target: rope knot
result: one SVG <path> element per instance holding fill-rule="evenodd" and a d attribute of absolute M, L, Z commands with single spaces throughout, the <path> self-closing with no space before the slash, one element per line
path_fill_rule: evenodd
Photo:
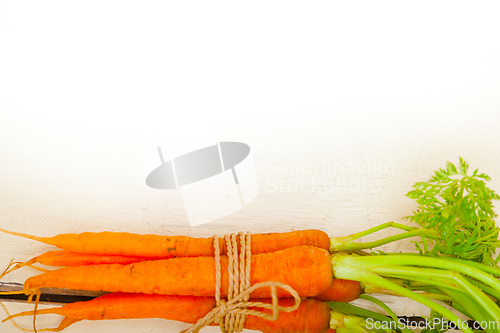
<path fill-rule="evenodd" d="M 220 260 L 220 250 L 218 241 L 218 237 L 214 234 L 215 261 L 216 275 L 216 289 L 215 293 L 216 307 L 206 315 L 189 328 L 180 333 L 187 333 L 198 332 L 200 329 L 213 322 L 220 325 L 221 332 L 226 333 L 241 332 L 242 330 L 246 315 L 254 315 L 272 321 L 276 320 L 280 311 L 289 312 L 296 310 L 299 306 L 301 301 L 300 297 L 296 291 L 288 285 L 278 282 L 268 282 L 256 283 L 250 287 L 251 247 L 251 233 L 244 234 L 239 232 L 241 250 L 238 252 L 237 240 L 235 234 L 225 235 L 225 239 L 227 247 L 229 286 L 227 301 L 220 299 L 221 273 Z M 256 302 L 248 302 L 250 295 L 254 290 L 264 287 L 271 287 L 271 293 L 272 303 Z M 279 306 L 276 288 L 278 287 L 284 289 L 294 298 L 295 302 L 292 306 L 286 307 Z M 249 309 L 250 307 L 271 310 L 271 315 L 261 310 Z"/>
<path fill-rule="evenodd" d="M 227 304 L 224 300 L 220 300 L 218 306 L 215 308 L 216 312 L 214 315 L 213 320 L 214 323 L 219 324 L 223 322 L 224 318 L 228 313 Z"/>

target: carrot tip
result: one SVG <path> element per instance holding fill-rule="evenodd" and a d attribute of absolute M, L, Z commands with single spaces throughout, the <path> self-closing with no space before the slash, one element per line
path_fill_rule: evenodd
<path fill-rule="evenodd" d="M 3 271 L 1 275 L 0 273 L 0 278 L 4 277 L 6 275 L 14 269 L 9 269 L 17 262 L 14 262 L 14 258 L 13 260 L 12 258 L 10 262 L 4 271 Z"/>
<path fill-rule="evenodd" d="M 8 234 L 25 238 L 33 240 L 38 241 L 45 243 L 50 244 L 48 238 L 44 237 L 40 237 L 32 235 L 16 232 L 11 231 L 0 228 L 0 232 L 3 232 Z"/>
<path fill-rule="evenodd" d="M 14 321 L 13 317 L 14 318 L 22 316 L 33 315 L 34 311 L 30 311 L 18 313 L 19 314 L 10 315 L 7 309 L 4 304 L 0 303 L 0 304 L 4 309 L 8 316 L 8 317 L 2 320 L 2 323 L 10 320 L 15 327 L 23 331 L 30 332 L 35 332 L 35 330 L 22 327 Z M 39 329 L 38 332 L 43 332 L 45 331 L 58 332 L 62 330 L 58 328 L 45 328 L 43 329 Z"/>
<path fill-rule="evenodd" d="M 40 267 L 35 266 L 31 264 L 30 265 L 27 261 L 27 263 L 23 263 L 23 265 L 18 268 L 24 267 L 26 267 L 24 266 L 29 267 L 42 272 L 49 272 L 52 270 L 42 268 Z"/>
<path fill-rule="evenodd" d="M 22 290 L 18 290 L 18 291 L 0 292 L 0 295 L 10 295 L 18 294 L 22 294 L 26 293 Z"/>

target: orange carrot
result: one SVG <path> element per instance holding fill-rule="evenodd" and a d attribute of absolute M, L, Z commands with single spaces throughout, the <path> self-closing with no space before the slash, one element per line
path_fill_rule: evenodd
<path fill-rule="evenodd" d="M 119 238 L 122 237 L 131 242 L 141 242 L 150 236 L 157 245 L 161 240 L 176 244 L 170 246 L 170 251 L 162 257 L 185 256 L 194 256 L 197 252 L 201 255 L 213 255 L 213 238 L 193 238 L 181 236 L 169 237 L 165 236 L 107 232 L 101 233 L 64 234 L 49 238 L 44 238 L 16 233 L 0 229 L 2 231 L 52 244 L 61 247 L 70 247 L 64 245 L 72 240 L 77 244 L 77 238 L 82 238 L 87 242 L 103 240 L 104 245 L 108 243 L 103 239 L 108 236 L 116 242 L 117 246 L 122 242 Z M 153 257 L 143 258 L 136 256 L 110 255 L 101 255 L 90 253 L 78 253 L 67 251 L 50 251 L 25 263 L 18 263 L 14 268 L 5 271 L 3 275 L 23 266 L 27 266 L 44 271 L 48 271 L 31 265 L 38 263 L 45 265 L 65 267 L 109 263 L 126 264 L 153 259 Z M 285 233 L 252 234 L 252 253 L 263 253 L 275 251 L 298 245 L 310 245 L 328 249 L 329 242 L 327 233 L 317 230 L 305 230 Z M 338 284 L 330 286 L 328 290 L 324 292 L 321 301 L 343 301 L 347 299 L 352 300 L 353 295 L 359 294 L 359 282 L 352 282 L 348 291 L 352 292 L 351 297 L 345 297 L 339 289 L 343 286 Z M 225 240 L 221 238 L 219 242 L 222 254 L 226 253 Z M 135 249 L 130 249 L 129 253 L 145 253 Z M 202 247 L 201 251 L 194 248 L 196 243 Z M 85 252 L 85 241 L 80 247 Z M 116 246 L 114 251 L 119 251 Z"/>
<path fill-rule="evenodd" d="M 37 267 L 32 264 L 39 263 L 45 265 L 65 267 L 90 265 L 97 264 L 110 264 L 115 263 L 124 265 L 142 261 L 147 261 L 150 259 L 138 257 L 110 256 L 87 254 L 82 254 L 65 251 L 51 251 L 34 258 L 24 263 L 18 263 L 12 269 L 8 267 L 0 277 L 0 278 L 16 269 L 26 266 L 46 272 L 51 271 Z M 332 285 L 315 298 L 322 301 L 330 301 L 349 302 L 359 297 L 361 290 L 359 281 L 354 281 L 339 279 L 334 279 Z"/>
<path fill-rule="evenodd" d="M 55 246 L 62 249 L 78 253 L 85 253 L 144 257 L 158 259 L 163 259 L 175 257 L 214 256 L 213 238 L 196 238 L 184 236 L 175 236 L 147 235 L 119 232 L 104 232 L 96 233 L 86 232 L 79 234 L 62 234 L 51 237 L 39 237 L 0 229 L 2 232 L 31 239 Z M 329 246 L 329 239 L 327 234 L 319 230 L 305 230 L 283 233 L 253 234 L 252 238 L 251 251 L 255 254 L 276 251 L 295 246 L 306 245 L 316 246 L 328 250 Z M 226 248 L 224 239 L 219 239 L 221 254 L 225 254 Z"/>
<path fill-rule="evenodd" d="M 108 255 L 84 253 L 76 253 L 64 250 L 62 251 L 50 251 L 34 258 L 29 261 L 30 264 L 37 263 L 44 265 L 65 267 L 66 266 L 77 266 L 99 264 L 129 264 L 141 261 L 152 260 L 151 258 L 137 257 L 130 256 Z"/>
<path fill-rule="evenodd" d="M 99 264 L 109 264 L 113 263 L 120 264 L 128 264 L 141 261 L 152 260 L 148 258 L 120 256 L 114 255 L 88 254 L 76 253 L 64 250 L 62 251 L 50 251 L 24 262 L 12 262 L 2 274 L 0 274 L 0 278 L 13 271 L 26 266 L 45 272 L 50 271 L 33 265 L 37 263 L 44 265 L 60 267 L 77 266 Z"/>
<path fill-rule="evenodd" d="M 45 265 L 65 267 L 91 265 L 96 264 L 109 264 L 113 263 L 122 264 L 128 264 L 143 261 L 149 261 L 145 258 L 118 256 L 108 256 L 88 254 L 80 254 L 67 251 L 51 251 L 30 260 L 24 263 L 18 263 L 12 268 L 8 267 L 0 276 L 0 278 L 16 269 L 26 266 L 46 272 L 51 271 L 38 267 L 32 265 L 36 262 Z M 349 302 L 358 298 L 361 292 L 360 282 L 340 279 L 334 279 L 332 285 L 319 295 L 313 298 L 326 302 L 330 301 Z"/>
<path fill-rule="evenodd" d="M 327 304 L 313 299 L 306 299 L 301 301 L 299 308 L 295 311 L 289 313 L 281 312 L 276 321 L 270 321 L 254 316 L 247 316 L 244 327 L 249 329 L 258 330 L 268 333 L 276 332 L 283 333 L 301 332 L 310 333 L 335 333 L 335 330 L 330 330 L 330 309 Z M 280 306 L 291 306 L 294 300 L 287 298 L 279 301 Z"/>
<path fill-rule="evenodd" d="M 214 296 L 216 280 L 215 273 L 215 260 L 211 257 L 187 257 L 164 260 L 146 261 L 125 265 L 113 264 L 80 266 L 63 268 L 28 278 L 24 285 L 24 292 L 30 294 L 42 287 L 76 289 L 116 292 L 125 292 L 155 294 L 176 295 Z M 275 252 L 253 255 L 251 263 L 251 284 L 269 281 L 280 282 L 289 285 L 304 297 L 315 297 L 333 284 L 333 275 L 329 252 L 323 249 L 311 246 L 299 246 Z M 229 282 L 227 270 L 228 266 L 228 260 L 226 256 L 221 256 L 221 296 L 227 296 Z M 254 291 L 250 296 L 255 298 L 270 297 L 270 292 L 268 288 L 263 288 Z M 278 289 L 278 297 L 289 297 L 286 291 Z"/>
<path fill-rule="evenodd" d="M 49 251 L 24 263 L 19 263 L 13 268 L 6 272 L 2 276 L 17 268 L 27 266 L 47 272 L 47 270 L 31 266 L 36 263 L 49 266 L 64 267 L 104 264 L 120 264 L 124 265 L 144 261 L 148 261 L 153 259 L 140 257 L 115 256 L 92 254 L 84 254 L 76 253 L 64 251 Z M 349 302 L 358 298 L 361 291 L 360 283 L 357 281 L 338 279 L 334 279 L 333 284 L 326 290 L 315 298 L 322 301 L 330 301 Z"/>
<path fill-rule="evenodd" d="M 44 265 L 64 267 L 103 264 L 129 264 L 142 261 L 147 261 L 152 259 L 137 257 L 115 256 L 91 254 L 83 254 L 66 251 L 50 251 L 23 263 L 18 263 L 12 268 L 8 267 L 0 276 L 0 278 L 13 271 L 22 267 L 27 266 L 41 271 L 48 272 L 49 270 L 34 266 L 32 264 L 39 263 Z M 332 301 L 349 302 L 359 297 L 360 293 L 360 283 L 355 281 L 342 280 L 336 279 L 331 286 L 320 295 L 314 298 L 324 301 Z"/>
<path fill-rule="evenodd" d="M 79 320 L 92 320 L 146 318 L 160 318 L 179 321 L 192 324 L 212 310 L 215 306 L 215 299 L 206 297 L 151 295 L 141 294 L 111 293 L 86 302 L 78 302 L 65 305 L 61 307 L 37 310 L 37 315 L 48 314 L 57 314 L 66 317 L 57 328 L 52 330 L 58 332 Z M 290 313 L 281 312 L 276 321 L 269 321 L 249 314 L 245 321 L 244 328 L 261 331 L 267 333 L 303 333 L 326 333 L 329 329 L 330 312 L 328 304 L 314 300 L 309 299 L 302 301 L 298 309 Z M 9 320 L 21 316 L 35 315 L 33 310 L 13 315 L 3 320 Z M 295 300 L 286 298 L 278 300 L 281 306 L 291 306 Z M 258 300 L 269 304 L 271 300 Z M 253 309 L 263 311 L 259 307 Z"/>
<path fill-rule="evenodd" d="M 347 280 L 341 279 L 335 279 L 330 287 L 326 290 L 314 298 L 323 301 L 329 301 L 350 302 L 358 298 L 361 293 L 361 289 L 360 282 L 356 281 Z"/>

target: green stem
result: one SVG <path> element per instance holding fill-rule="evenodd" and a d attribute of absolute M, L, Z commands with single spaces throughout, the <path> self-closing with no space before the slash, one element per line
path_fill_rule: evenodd
<path fill-rule="evenodd" d="M 387 280 L 396 284 L 404 287 L 411 290 L 415 290 L 424 291 L 432 287 L 435 291 L 435 287 L 426 282 L 415 281 L 406 279 L 396 278 L 386 278 Z M 387 293 L 389 292 L 378 287 L 373 286 L 369 284 L 363 284 L 362 287 L 364 293 Z"/>
<path fill-rule="evenodd" d="M 498 230 L 495 229 L 493 230 L 488 234 L 476 240 L 476 243 L 478 243 L 484 240 L 486 240 L 495 236 L 496 233 L 498 233 Z"/>
<path fill-rule="evenodd" d="M 494 267 L 481 263 L 473 261 L 466 260 L 458 258 L 450 257 L 440 257 L 440 258 L 451 261 L 461 263 L 463 263 L 481 270 L 487 273 L 489 273 L 498 277 L 500 277 L 500 268 L 496 267 Z M 413 255 L 415 254 L 410 254 Z"/>
<path fill-rule="evenodd" d="M 448 288 L 453 290 L 464 291 L 473 299 L 478 306 L 482 307 L 484 311 L 488 313 L 493 317 L 500 318 L 500 310 L 496 304 L 485 294 L 477 287 L 473 285 L 464 277 L 458 273 L 436 269 L 418 268 L 412 267 L 390 266 L 381 266 L 370 269 L 371 272 L 386 276 L 406 278 L 410 277 L 418 281 L 429 281 L 434 282 L 435 286 Z"/>
<path fill-rule="evenodd" d="M 438 300 L 443 301 L 452 301 L 452 300 L 449 296 L 438 293 L 437 293 L 418 292 L 418 294 L 430 299 Z M 399 295 L 393 292 L 376 288 L 371 288 L 367 290 L 365 289 L 366 294 L 367 293 L 372 293 L 388 295 L 395 296 L 399 296 Z M 413 289 L 407 288 L 410 290 L 417 292 L 415 289 Z"/>
<path fill-rule="evenodd" d="M 451 302 L 452 300 L 453 299 L 448 296 L 443 294 L 437 293 L 418 293 L 427 298 L 448 302 Z"/>
<path fill-rule="evenodd" d="M 378 313 L 362 308 L 358 307 L 348 303 L 338 302 L 328 302 L 328 304 L 334 311 L 339 312 L 350 315 L 360 316 L 366 318 L 372 318 L 378 321 L 383 322 L 391 319 L 386 316 Z"/>
<path fill-rule="evenodd" d="M 342 250 L 337 250 L 337 247 L 351 242 L 362 237 L 366 236 L 381 230 L 391 227 L 397 228 L 405 231 L 409 231 L 420 230 L 419 228 L 406 226 L 406 225 L 401 224 L 391 221 L 393 222 L 388 222 L 354 234 L 348 236 L 340 237 L 332 237 L 330 240 L 330 252 L 337 252 Z"/>
<path fill-rule="evenodd" d="M 431 268 L 409 267 L 394 265 L 389 265 L 385 266 L 378 266 L 371 268 L 367 268 L 370 272 L 387 277 L 406 279 L 410 278 L 415 281 L 428 283 L 434 286 L 442 286 L 458 290 L 463 290 L 460 286 L 453 282 L 453 278 L 450 276 L 452 272 Z"/>
<path fill-rule="evenodd" d="M 377 305 L 385 311 L 394 321 L 398 321 L 398 318 L 394 312 L 384 303 L 376 298 L 372 296 L 363 294 L 364 295 L 360 295 L 359 298 L 367 300 Z"/>
<path fill-rule="evenodd" d="M 389 325 L 383 325 L 389 322 L 389 318 L 386 318 L 382 323 L 375 321 L 371 321 L 374 319 L 366 319 L 361 317 L 343 314 L 335 311 L 330 311 L 330 328 L 335 330 L 339 333 L 395 333 L 394 329 L 391 329 Z"/>
<path fill-rule="evenodd" d="M 424 229 L 418 229 L 394 235 L 378 240 L 370 242 L 358 243 L 352 242 L 352 239 L 347 238 L 347 239 L 338 238 L 334 240 L 333 237 L 330 241 L 330 253 L 343 251 L 347 252 L 351 252 L 364 249 L 369 249 L 377 247 L 396 241 L 417 236 L 425 237 L 433 239 L 438 239 L 440 236 L 438 232 L 434 230 Z"/>
<path fill-rule="evenodd" d="M 490 295 L 496 299 L 499 300 L 500 298 L 500 292 L 472 278 L 468 277 L 465 278 L 469 281 L 469 282 L 485 292 L 485 293 Z"/>
<path fill-rule="evenodd" d="M 451 320 L 457 322 L 461 319 L 455 314 L 449 310 L 435 302 L 401 286 L 390 282 L 379 276 L 366 270 L 356 267 L 350 265 L 342 260 L 350 257 L 345 257 L 343 258 L 335 258 L 332 263 L 334 274 L 337 278 L 349 279 L 372 284 L 395 292 L 402 296 L 410 298 L 428 307 L 438 313 Z M 468 328 L 463 331 L 470 333 L 473 333 L 471 329 Z"/>
<path fill-rule="evenodd" d="M 399 323 L 399 320 L 396 314 L 384 303 L 375 297 L 364 294 L 359 296 L 359 298 L 367 300 L 377 305 L 383 309 L 396 323 Z M 412 333 L 412 331 L 405 327 L 403 331 L 407 333 Z"/>
<path fill-rule="evenodd" d="M 422 236 L 422 242 L 424 249 L 424 253 L 428 253 L 428 251 L 427 240 L 425 236 Z"/>
<path fill-rule="evenodd" d="M 486 315 L 482 310 L 471 305 L 471 299 L 465 293 L 445 288 L 440 288 L 442 291 L 454 299 L 458 305 L 454 303 L 453 307 L 467 316 L 474 319 L 476 322 L 483 323 L 483 322 L 492 324 L 485 330 L 488 332 L 499 332 L 499 328 L 500 327 L 496 326 L 496 329 L 491 329 L 492 326 L 498 325 L 499 318 L 492 318 Z"/>
<path fill-rule="evenodd" d="M 428 287 L 432 286 L 427 283 L 423 282 L 408 280 L 395 278 L 393 279 L 388 279 L 392 282 L 410 289 L 413 288 L 417 288 Z"/>
<path fill-rule="evenodd" d="M 367 332 L 378 333 L 382 332 L 389 333 L 399 332 L 398 328 L 402 327 L 399 321 L 395 321 L 387 316 L 346 303 L 338 302 L 328 302 L 328 304 L 333 310 L 330 315 L 330 328 L 336 329 L 338 333 L 353 333 L 357 332 L 362 333 L 369 333 Z M 339 313 L 346 315 L 343 319 L 339 314 Z M 379 328 L 376 328 L 377 324 Z M 412 333 L 411 331 L 406 333 Z M 358 318 L 352 317 L 357 316 Z"/>
<path fill-rule="evenodd" d="M 471 312 L 466 310 L 466 308 L 461 305 L 462 303 L 458 301 L 458 299 L 456 295 L 460 295 L 459 294 L 463 295 L 463 293 L 455 291 L 452 291 L 449 289 L 441 287 L 440 290 L 447 295 L 452 298 L 453 298 L 453 301 L 447 305 L 452 306 L 455 310 L 461 313 L 470 318 L 475 318 L 475 320 L 480 320 L 481 316 L 481 314 L 472 315 Z M 448 291 L 451 291 L 451 292 L 448 293 Z"/>
<path fill-rule="evenodd" d="M 464 260 L 460 261 L 439 258 L 420 256 L 413 256 L 410 261 L 407 255 L 394 254 L 396 255 L 385 255 L 365 257 L 344 256 L 343 260 L 350 265 L 363 268 L 387 265 L 407 265 L 438 268 L 459 272 L 474 278 L 493 288 L 498 291 L 500 291 L 500 282 L 496 279 L 482 270 L 475 267 Z"/>
<path fill-rule="evenodd" d="M 498 277 L 500 277 L 500 268 L 477 262 L 460 258 L 457 258 L 443 255 L 438 257 L 438 259 L 451 261 L 465 264 L 481 270 L 485 272 L 485 273 L 489 273 Z M 417 253 L 400 253 L 397 255 L 417 256 L 421 256 L 421 254 Z M 500 260 L 500 253 L 498 257 Z"/>

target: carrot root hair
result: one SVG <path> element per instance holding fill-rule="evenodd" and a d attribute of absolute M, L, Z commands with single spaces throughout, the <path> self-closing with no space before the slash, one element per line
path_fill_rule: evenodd
<path fill-rule="evenodd" d="M 0 302 L 1 307 L 2 306 L 8 317 L 1 321 L 4 322 L 10 320 L 13 325 L 20 330 L 27 332 L 34 332 L 34 330 L 25 328 L 16 323 L 13 318 L 21 316 L 19 315 L 21 314 L 10 315 L 10 314 L 4 304 Z M 61 325 L 57 328 L 49 328 L 39 329 L 38 332 L 44 332 L 48 331 L 53 332 L 58 332 L 62 330 L 63 329 L 60 329 Z M 25 315 L 32 315 L 34 311 L 26 311 L 26 314 L 22 314 Z M 62 327 L 64 328 L 68 326 L 70 326 L 69 325 Z"/>
<path fill-rule="evenodd" d="M 30 316 L 35 315 L 35 310 L 31 311 L 26 311 L 11 315 L 4 319 L 1 321 L 3 322 L 14 319 L 15 318 L 25 316 Z M 36 314 L 56 314 L 58 313 L 54 310 L 56 309 L 49 309 L 51 308 L 47 309 L 37 310 Z"/>
<path fill-rule="evenodd" d="M 10 271 L 9 269 L 15 264 L 14 259 L 11 259 L 10 263 L 9 264 L 6 268 L 2 273 L 1 275 L 0 273 L 0 278 L 1 278 L 8 274 Z"/>
<path fill-rule="evenodd" d="M 29 267 L 42 272 L 47 273 L 45 272 L 49 272 L 52 270 L 42 268 L 40 267 L 34 266 L 34 265 L 27 262 L 25 263 L 19 263 L 20 266 L 15 269 L 17 269 L 23 267 Z"/>
<path fill-rule="evenodd" d="M 14 271 L 23 267 L 28 267 L 44 272 L 49 272 L 50 270 L 35 266 L 33 264 L 38 262 L 38 257 L 35 257 L 26 262 L 14 262 L 13 258 L 7 267 L 0 275 L 0 279 L 4 277 L 6 275 Z"/>
<path fill-rule="evenodd" d="M 0 295 L 9 295 L 20 294 L 24 294 L 26 293 L 22 290 L 18 290 L 18 291 L 0 292 Z"/>
<path fill-rule="evenodd" d="M 8 234 L 17 236 L 33 240 L 41 242 L 52 245 L 48 237 L 40 237 L 32 235 L 16 232 L 11 231 L 0 228 L 0 231 Z"/>
<path fill-rule="evenodd" d="M 31 301 L 31 297 L 34 295 L 36 296 L 34 312 L 33 320 L 33 324 L 34 332 L 37 333 L 36 324 L 36 320 L 37 310 L 40 299 L 41 294 L 40 289 L 36 289 L 35 294 L 30 295 L 29 302 Z"/>

